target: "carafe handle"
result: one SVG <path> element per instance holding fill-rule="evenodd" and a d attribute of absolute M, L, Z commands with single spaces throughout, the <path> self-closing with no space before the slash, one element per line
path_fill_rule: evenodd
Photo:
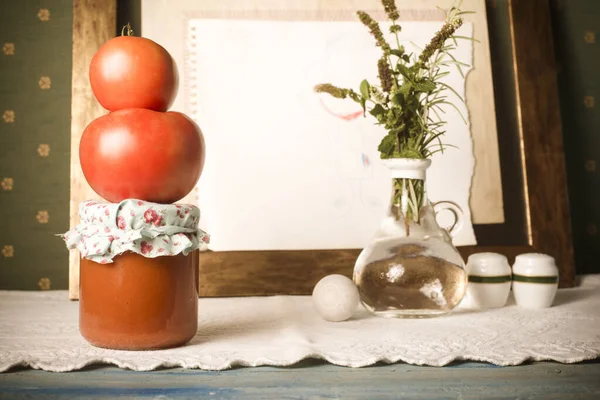
<path fill-rule="evenodd" d="M 454 215 L 455 219 L 454 223 L 450 226 L 445 228 L 452 239 L 462 228 L 464 224 L 464 215 L 462 209 L 457 204 L 450 201 L 440 201 L 433 204 L 433 208 L 436 215 L 440 212 L 446 210 L 450 211 Z"/>

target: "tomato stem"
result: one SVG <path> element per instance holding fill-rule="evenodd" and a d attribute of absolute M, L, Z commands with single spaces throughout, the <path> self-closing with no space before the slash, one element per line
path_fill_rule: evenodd
<path fill-rule="evenodd" d="M 128 24 L 122 27 L 121 36 L 132 36 L 134 35 L 134 31 L 133 31 L 129 22 L 128 23 Z"/>

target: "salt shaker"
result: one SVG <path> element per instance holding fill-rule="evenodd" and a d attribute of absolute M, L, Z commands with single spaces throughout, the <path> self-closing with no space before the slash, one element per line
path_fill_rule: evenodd
<path fill-rule="evenodd" d="M 467 303 L 470 308 L 483 308 L 481 309 L 503 307 L 506 303 L 510 292 L 511 282 L 511 269 L 507 259 L 504 255 L 496 253 L 486 252 L 473 254 L 469 257 L 467 262 L 466 269 L 468 274 L 467 297 Z"/>
<path fill-rule="evenodd" d="M 532 308 L 536 309 L 550 307 L 554 300 L 557 290 L 559 273 L 554 258 L 548 255 L 539 253 L 525 253 L 517 256 L 513 267 L 513 292 L 517 305 L 526 308 Z"/>

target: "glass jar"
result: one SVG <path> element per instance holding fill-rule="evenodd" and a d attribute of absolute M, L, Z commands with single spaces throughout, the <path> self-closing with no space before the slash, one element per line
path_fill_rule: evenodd
<path fill-rule="evenodd" d="M 391 170 L 393 186 L 391 202 L 388 215 L 382 221 L 373 239 L 363 250 L 356 261 L 353 278 L 359 290 L 361 301 L 368 310 L 378 316 L 416 318 L 438 316 L 449 312 L 458 305 L 466 293 L 467 279 L 464 262 L 457 249 L 453 246 L 451 238 L 463 226 L 462 210 L 456 204 L 449 202 L 440 202 L 432 205 L 427 197 L 426 186 L 426 170 L 432 162 L 427 159 L 388 159 L 383 161 L 385 166 Z M 454 224 L 447 229 L 441 228 L 436 221 L 436 213 L 446 209 L 453 213 L 455 220 Z"/>
<path fill-rule="evenodd" d="M 197 250 L 187 255 L 166 256 L 150 258 L 129 251 L 113 258 L 113 263 L 103 264 L 82 258 L 80 269 L 80 287 L 79 326 L 82 336 L 93 345 L 104 348 L 130 350 L 143 350 L 175 347 L 183 345 L 193 338 L 197 330 L 198 315 L 197 268 Z"/>
<path fill-rule="evenodd" d="M 77 249 L 81 252 L 80 277 L 80 315 L 79 325 L 82 336 L 93 345 L 105 348 L 125 350 L 142 350 L 159 349 L 180 346 L 191 340 L 197 331 L 198 313 L 198 249 L 201 242 L 208 243 L 208 235 L 197 228 L 200 216 L 199 208 L 189 205 L 159 204 L 130 199 L 117 204 L 87 201 L 80 205 L 80 217 L 81 223 L 63 236 L 69 249 Z"/>

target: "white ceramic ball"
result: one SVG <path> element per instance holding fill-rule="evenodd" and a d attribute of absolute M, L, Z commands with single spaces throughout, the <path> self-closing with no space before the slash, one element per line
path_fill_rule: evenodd
<path fill-rule="evenodd" d="M 353 315 L 359 303 L 359 293 L 357 288 L 352 280 L 342 275 L 336 274 L 329 275 L 320 280 L 314 288 L 312 296 L 313 306 L 322 318 L 328 321 L 336 322 L 345 321 Z"/>

